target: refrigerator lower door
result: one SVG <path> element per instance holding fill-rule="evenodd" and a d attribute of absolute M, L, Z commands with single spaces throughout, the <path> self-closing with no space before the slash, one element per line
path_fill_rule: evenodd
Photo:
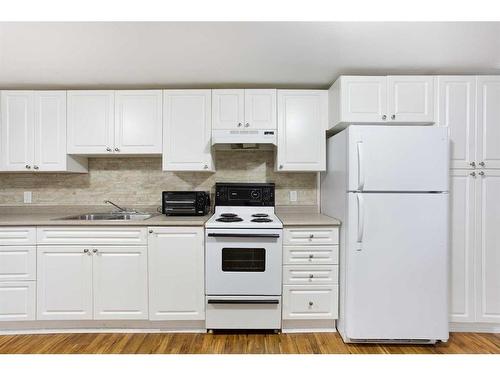
<path fill-rule="evenodd" d="M 413 193 L 400 194 L 396 193 L 348 193 L 348 211 L 346 260 L 344 259 L 346 269 L 345 302 L 345 328 L 343 334 L 345 340 L 448 340 L 448 194 L 444 193 L 429 194 Z"/>

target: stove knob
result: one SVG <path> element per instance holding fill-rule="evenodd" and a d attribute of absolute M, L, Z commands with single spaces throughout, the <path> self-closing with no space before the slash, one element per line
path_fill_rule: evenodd
<path fill-rule="evenodd" d="M 258 199 L 260 196 L 260 192 L 257 190 L 252 190 L 251 193 L 251 197 L 255 199 Z"/>

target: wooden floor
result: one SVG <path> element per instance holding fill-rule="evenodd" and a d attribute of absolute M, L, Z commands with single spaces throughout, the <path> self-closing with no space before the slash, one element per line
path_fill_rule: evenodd
<path fill-rule="evenodd" d="M 472 353 L 493 353 L 500 354 L 500 334 L 452 333 L 447 344 L 442 343 L 434 346 L 424 345 L 362 345 L 344 344 L 339 335 L 334 333 L 288 334 L 260 333 L 222 333 L 208 334 L 166 333 L 130 334 L 106 333 L 94 334 L 90 333 L 80 334 L 66 334 L 20 335 L 0 336 L 0 353 L 23 354 L 47 354 L 66 353 L 97 354 L 101 353 L 112 354 L 128 353 L 155 354 L 268 354 L 359 354 L 363 353 L 384 354 L 393 354 Z"/>

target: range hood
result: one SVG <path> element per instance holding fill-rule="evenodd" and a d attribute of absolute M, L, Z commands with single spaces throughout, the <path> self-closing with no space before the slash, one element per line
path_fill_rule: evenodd
<path fill-rule="evenodd" d="M 263 129 L 241 130 L 234 130 L 212 129 L 212 145 L 223 144 L 269 144 L 276 145 L 277 140 L 276 133 L 277 133 L 275 129 L 268 129 L 270 130 Z"/>

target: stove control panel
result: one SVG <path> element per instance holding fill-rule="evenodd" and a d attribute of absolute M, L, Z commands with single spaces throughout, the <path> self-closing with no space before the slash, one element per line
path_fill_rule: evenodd
<path fill-rule="evenodd" d="M 272 183 L 258 183 L 254 184 L 238 183 L 216 183 L 215 201 L 215 205 L 220 206 L 275 206 L 275 185 Z"/>

